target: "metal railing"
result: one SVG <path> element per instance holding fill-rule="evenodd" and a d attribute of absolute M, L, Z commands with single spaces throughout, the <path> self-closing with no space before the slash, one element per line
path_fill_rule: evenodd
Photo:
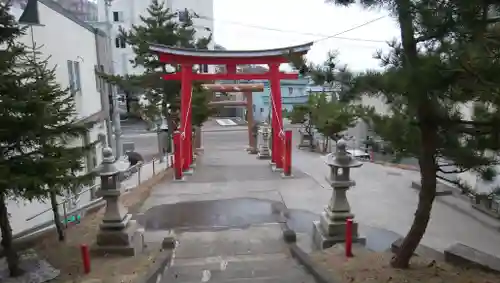
<path fill-rule="evenodd" d="M 130 166 L 124 173 L 124 177 L 122 177 L 120 189 L 124 192 L 130 191 L 132 189 L 139 186 L 142 182 L 148 180 L 153 177 L 159 172 L 171 167 L 172 167 L 172 161 L 171 156 L 168 155 L 161 160 L 155 158 L 148 162 L 144 163 L 140 162 L 133 166 Z M 91 198 L 89 202 L 75 209 L 68 211 L 68 205 L 70 201 L 76 203 L 80 201 L 82 195 L 90 191 L 95 191 L 100 188 L 100 184 L 95 185 L 91 186 L 84 189 L 72 196 L 65 196 L 61 202 L 57 203 L 58 210 L 61 205 L 62 207 L 62 215 L 66 228 L 68 224 L 68 218 L 98 204 L 103 201 L 102 197 L 94 198 L 94 193 L 91 193 Z M 54 219 L 17 234 L 16 237 L 23 237 L 19 234 L 30 234 L 28 230 L 39 230 L 44 228 L 40 226 L 47 227 L 54 223 Z M 25 221 L 30 221 L 52 210 L 52 206 L 27 218 Z M 145 168 L 150 168 L 149 170 Z"/>

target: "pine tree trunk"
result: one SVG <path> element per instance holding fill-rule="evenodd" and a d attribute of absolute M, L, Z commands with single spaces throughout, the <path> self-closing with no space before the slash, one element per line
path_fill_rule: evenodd
<path fill-rule="evenodd" d="M 51 205 L 54 218 L 54 221 L 58 235 L 58 238 L 61 242 L 65 240 L 65 236 L 64 229 L 61 219 L 58 209 L 57 196 L 55 192 L 51 191 L 49 193 L 50 197 Z M 64 219 L 65 222 L 68 219 Z"/>
<path fill-rule="evenodd" d="M 421 177 L 421 189 L 419 195 L 419 200 L 413 223 L 398 252 L 391 261 L 391 265 L 396 268 L 408 268 L 410 260 L 419 244 L 426 230 L 429 221 L 436 190 L 436 166 L 435 159 L 437 136 L 437 130 L 433 121 L 434 117 L 432 97 L 428 97 L 426 93 L 421 93 L 413 89 L 414 93 L 410 94 L 416 97 L 412 103 L 419 103 L 417 117 L 420 125 L 421 139 L 421 150 L 419 158 L 419 162 Z M 401 36 L 404 55 L 403 66 L 411 72 L 419 65 L 417 46 L 415 38 L 415 31 L 413 23 L 414 18 L 411 9 L 411 0 L 396 0 L 395 5 L 401 32 Z"/>
<path fill-rule="evenodd" d="M 0 194 L 0 226 L 1 234 L 2 238 L 1 243 L 6 259 L 11 277 L 21 276 L 23 273 L 19 266 L 19 257 L 16 251 L 13 246 L 13 240 L 12 229 L 10 224 L 9 217 L 6 204 L 6 199 L 4 194 Z"/>
<path fill-rule="evenodd" d="M 408 268 L 410 260 L 424 235 L 429 221 L 432 208 L 436 193 L 436 166 L 435 157 L 436 148 L 435 143 L 437 138 L 435 130 L 431 127 L 426 127 L 421 129 L 422 148 L 422 152 L 419 159 L 419 163 L 421 175 L 421 187 L 418 204 L 413 223 L 398 252 L 391 262 L 391 265 L 396 268 Z"/>

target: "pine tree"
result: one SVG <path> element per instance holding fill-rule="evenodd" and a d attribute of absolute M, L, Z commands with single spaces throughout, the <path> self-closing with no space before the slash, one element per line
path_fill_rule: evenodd
<path fill-rule="evenodd" d="M 19 258 L 13 246 L 13 237 L 7 209 L 7 201 L 13 198 L 53 200 L 54 196 L 63 193 L 64 189 L 75 186 L 88 180 L 89 176 L 80 174 L 84 167 L 82 161 L 88 147 L 74 145 L 75 141 L 87 133 L 90 126 L 76 123 L 73 98 L 69 92 L 56 83 L 54 71 L 48 68 L 46 61 L 38 60 L 38 52 L 17 42 L 24 32 L 9 13 L 10 5 L 0 5 L 0 43 L 4 47 L 0 52 L 0 147 L 2 154 L 0 162 L 0 216 L 1 244 L 6 257 L 11 276 L 18 276 L 23 272 L 19 267 Z M 52 202 L 53 207 L 58 205 Z"/>
<path fill-rule="evenodd" d="M 390 263 L 397 268 L 408 268 L 410 260 L 426 231 L 436 193 L 437 172 L 450 172 L 446 168 L 454 167 L 453 173 L 474 170 L 490 176 L 495 174 L 491 167 L 498 165 L 499 133 L 495 125 L 500 118 L 498 97 L 500 86 L 499 69 L 500 33 L 489 25 L 497 20 L 489 17 L 489 13 L 495 8 L 490 1 L 477 1 L 393 0 L 389 1 L 361 0 L 361 4 L 368 7 L 389 7 L 399 24 L 402 41 L 391 43 L 392 51 L 388 54 L 377 55 L 385 67 L 384 71 L 369 71 L 352 79 L 350 92 L 354 95 L 373 95 L 385 101 L 390 108 L 390 113 L 377 113 L 369 108 L 367 113 L 377 133 L 401 154 L 418 158 L 421 177 L 421 187 L 418 204 L 413 223 L 398 252 Z M 331 1 L 343 5 L 353 4 L 355 0 L 337 0 Z M 470 118 L 464 113 L 474 105 L 476 110 Z"/>
<path fill-rule="evenodd" d="M 213 37 L 195 39 L 196 31 L 193 25 L 193 18 L 198 16 L 193 13 L 188 13 L 181 23 L 178 21 L 179 13 L 171 11 L 166 7 L 163 1 L 153 0 L 151 5 L 147 8 L 148 16 L 141 16 L 141 23 L 132 27 L 129 31 L 121 30 L 121 36 L 131 45 L 136 55 L 133 61 L 136 67 L 141 67 L 145 69 L 140 84 L 145 91 L 146 96 L 149 102 L 149 106 L 146 112 L 152 121 L 155 117 L 165 116 L 169 124 L 170 135 L 174 125 L 174 121 L 180 119 L 176 116 L 180 107 L 180 90 L 181 86 L 179 81 L 166 81 L 161 78 L 162 74 L 170 73 L 174 70 L 179 70 L 178 66 L 161 63 L 155 53 L 149 50 L 149 44 L 153 43 L 186 48 L 207 49 Z M 208 106 L 203 99 L 193 99 L 193 103 L 203 103 L 192 107 L 204 113 L 209 113 Z M 194 94 L 202 92 L 198 84 L 194 84 L 193 89 Z M 158 105 L 161 105 L 160 110 Z"/>
<path fill-rule="evenodd" d="M 316 85 L 327 86 L 331 89 L 336 85 L 339 89 L 338 93 L 322 93 L 309 95 L 307 104 L 294 107 L 291 116 L 298 121 L 304 120 L 305 129 L 311 139 L 310 143 L 313 147 L 312 141 L 315 128 L 320 133 L 336 142 L 341 138 L 341 133 L 353 126 L 360 116 L 359 107 L 352 102 L 356 99 L 351 90 L 352 84 L 353 74 L 347 70 L 346 66 L 339 67 L 337 60 L 338 51 L 331 51 L 327 53 L 327 58 L 322 64 L 318 65 L 306 62 L 303 56 L 290 56 L 292 66 L 303 74 L 307 74 Z M 324 150 L 327 149 L 325 144 Z"/>

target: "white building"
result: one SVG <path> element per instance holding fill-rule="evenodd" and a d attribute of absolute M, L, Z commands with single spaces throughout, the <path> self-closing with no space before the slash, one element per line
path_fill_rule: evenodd
<path fill-rule="evenodd" d="M 40 25 L 28 29 L 26 34 L 20 41 L 32 47 L 32 35 L 37 46 L 44 57 L 48 58 L 49 63 L 55 70 L 57 81 L 64 87 L 73 86 L 76 105 L 79 121 L 93 121 L 97 123 L 90 133 L 81 143 L 90 143 L 98 140 L 106 135 L 105 121 L 107 112 L 103 110 L 103 103 L 107 103 L 107 100 L 103 100 L 100 92 L 104 92 L 101 83 L 96 79 L 95 67 L 103 64 L 98 61 L 99 41 L 105 38 L 104 34 L 65 11 L 60 5 L 50 0 L 38 0 L 38 10 Z M 48 210 L 51 204 L 37 201 L 32 202 L 24 201 L 19 202 L 11 201 L 8 205 L 8 212 L 12 215 L 11 222 L 14 234 L 21 232 L 52 220 L 52 212 Z M 98 144 L 94 152 L 86 158 L 87 168 L 92 169 L 101 162 L 102 145 Z M 92 199 L 91 192 L 82 194 L 80 203 L 88 202 Z M 12 7 L 12 13 L 19 18 L 23 11 L 20 6 Z M 27 219 L 40 213 L 40 215 L 29 221 Z"/>
<path fill-rule="evenodd" d="M 144 71 L 140 68 L 134 68 L 134 64 L 130 62 L 136 57 L 131 47 L 119 37 L 119 29 L 130 30 L 132 26 L 141 24 L 140 16 L 147 16 L 147 8 L 151 5 L 152 0 L 113 0 L 109 9 L 109 19 L 112 23 L 112 29 L 111 33 L 113 49 L 113 62 L 115 73 L 123 75 L 128 74 L 139 74 Z M 196 13 L 200 18 L 194 20 L 194 24 L 197 30 L 196 37 L 208 37 L 213 30 L 214 25 L 213 20 L 213 0 L 159 0 L 164 2 L 169 9 L 174 12 L 178 11 L 182 12 L 186 10 L 191 13 Z M 98 23 L 106 23 L 106 17 L 105 0 L 98 0 Z M 213 42 L 209 48 L 213 49 Z"/>

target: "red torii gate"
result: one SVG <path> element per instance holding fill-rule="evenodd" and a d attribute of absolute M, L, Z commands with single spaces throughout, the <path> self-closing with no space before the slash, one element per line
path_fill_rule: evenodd
<path fill-rule="evenodd" d="M 212 105 L 233 106 L 245 106 L 247 113 L 247 120 L 248 132 L 249 146 L 247 149 L 248 152 L 252 154 L 257 154 L 257 148 L 256 139 L 254 136 L 253 129 L 255 125 L 253 109 L 253 97 L 252 99 L 253 92 L 260 92 L 264 91 L 264 84 L 260 83 L 256 84 L 248 83 L 250 84 L 203 84 L 202 88 L 209 90 L 213 92 L 221 92 L 225 93 L 230 92 L 240 92 L 245 96 L 245 100 L 239 101 L 226 100 L 222 101 L 213 101 L 208 104 Z"/>
<path fill-rule="evenodd" d="M 282 157 L 285 139 L 283 127 L 281 92 L 280 79 L 298 79 L 298 73 L 284 73 L 279 71 L 280 64 L 289 62 L 290 56 L 306 55 L 314 42 L 310 42 L 305 44 L 277 49 L 242 51 L 185 49 L 157 44 L 150 44 L 150 50 L 157 53 L 161 62 L 168 64 L 180 64 L 180 72 L 162 75 L 164 80 L 181 80 L 181 88 L 180 133 L 174 136 L 176 166 L 175 179 L 182 179 L 183 171 L 189 170 L 193 162 L 192 132 L 191 115 L 192 81 L 239 80 L 269 80 L 271 88 L 271 103 L 272 107 L 271 124 L 273 131 L 272 162 L 276 164 L 276 168 L 283 169 L 283 163 Z M 249 65 L 251 64 L 266 64 L 270 67 L 267 73 L 237 73 L 237 65 Z M 210 74 L 204 73 L 193 73 L 193 65 L 225 65 L 227 72 Z"/>

